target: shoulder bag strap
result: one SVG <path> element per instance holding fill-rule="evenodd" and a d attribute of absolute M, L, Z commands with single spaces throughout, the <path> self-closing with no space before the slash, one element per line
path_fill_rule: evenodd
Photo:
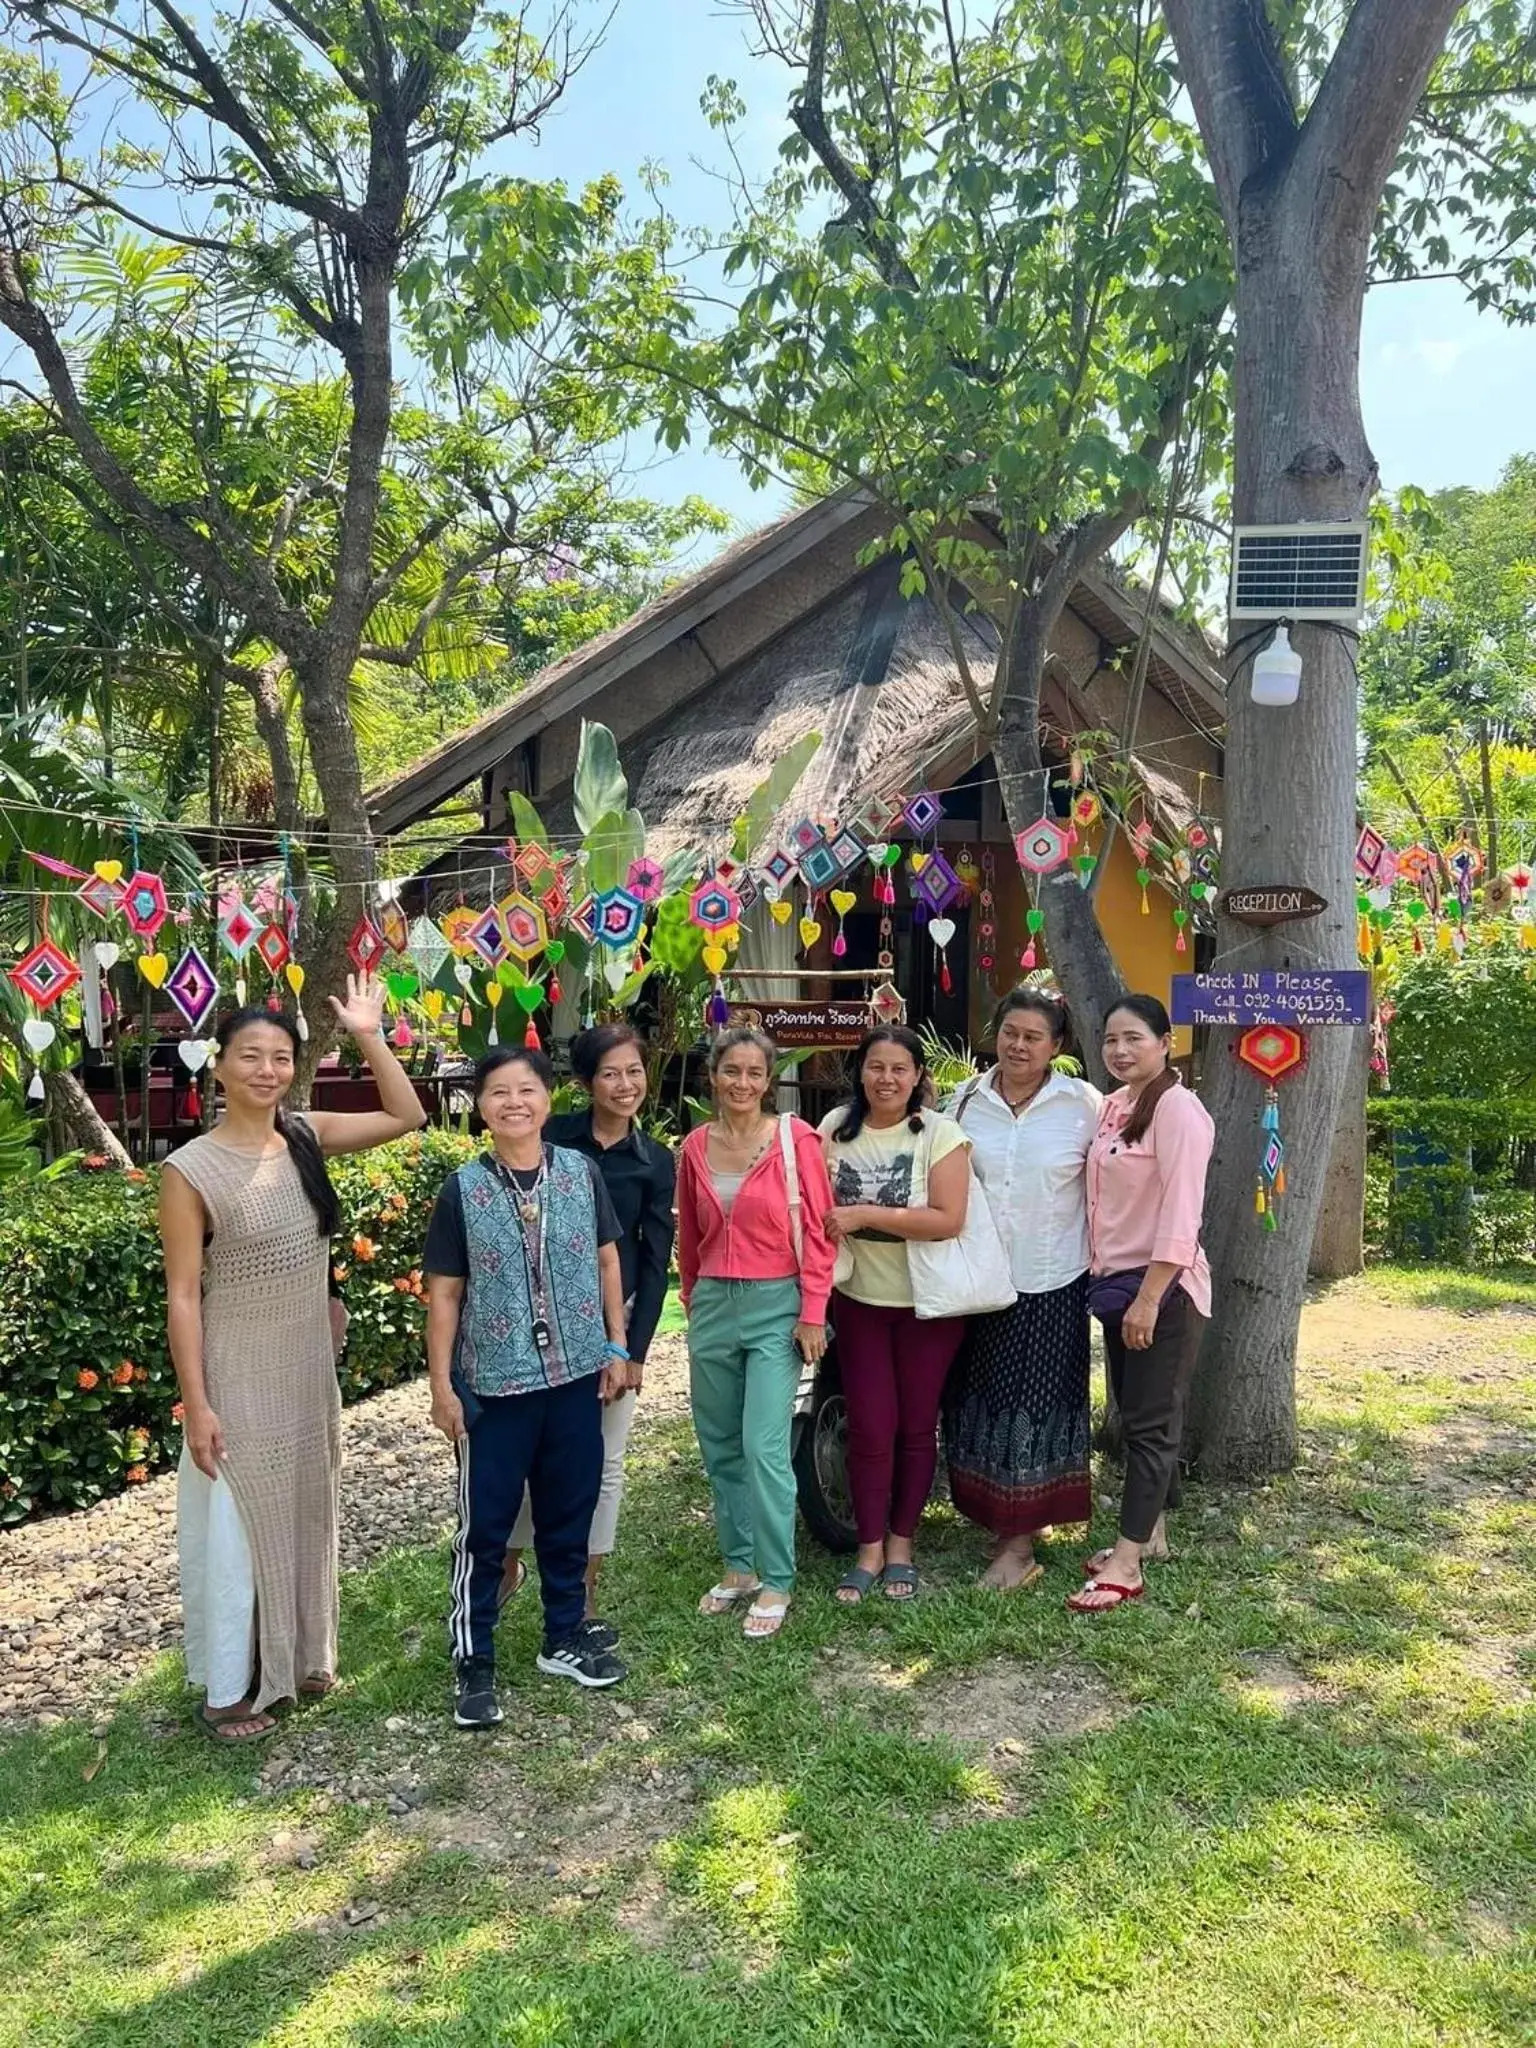
<path fill-rule="evenodd" d="M 781 1113 L 778 1119 L 779 1143 L 783 1160 L 787 1191 L 791 1234 L 798 1268 L 803 1268 L 803 1226 L 801 1192 L 796 1158 L 791 1113 Z"/>
<path fill-rule="evenodd" d="M 986 1078 L 983 1074 L 974 1079 L 963 1089 L 952 1112 L 953 1119 L 958 1123 L 962 1121 L 966 1109 Z"/>

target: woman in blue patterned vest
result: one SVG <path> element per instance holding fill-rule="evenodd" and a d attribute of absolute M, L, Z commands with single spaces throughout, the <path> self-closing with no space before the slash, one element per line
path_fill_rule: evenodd
<path fill-rule="evenodd" d="M 424 1261 L 430 1282 L 427 1340 L 433 1422 L 455 1443 L 459 1468 L 459 1524 L 453 1550 L 450 1629 L 457 1680 L 456 1722 L 465 1727 L 489 1727 L 502 1719 L 494 1687 L 493 1633 L 505 1553 L 526 1485 L 532 1498 L 545 1627 L 538 1669 L 592 1687 L 612 1686 L 627 1674 L 614 1652 L 616 1630 L 584 1616 L 588 1535 L 603 1473 L 602 1405 L 624 1392 L 630 1380 L 616 1218 L 597 1166 L 581 1154 L 543 1141 L 554 1074 L 541 1052 L 502 1046 L 485 1056 L 476 1069 L 476 1102 L 491 1148 L 448 1177 L 433 1213 Z"/>

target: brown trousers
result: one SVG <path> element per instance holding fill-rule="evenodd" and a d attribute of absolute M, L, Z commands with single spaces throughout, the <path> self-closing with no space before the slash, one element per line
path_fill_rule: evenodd
<path fill-rule="evenodd" d="M 1120 1520 L 1121 1535 L 1128 1541 L 1149 1542 L 1158 1517 L 1177 1495 L 1177 1474 L 1188 1393 L 1208 1319 L 1199 1313 L 1181 1286 L 1175 1285 L 1160 1311 L 1152 1345 L 1142 1352 L 1126 1349 L 1118 1318 L 1102 1325 L 1111 1386 L 1121 1415 L 1126 1459 L 1126 1473 Z"/>

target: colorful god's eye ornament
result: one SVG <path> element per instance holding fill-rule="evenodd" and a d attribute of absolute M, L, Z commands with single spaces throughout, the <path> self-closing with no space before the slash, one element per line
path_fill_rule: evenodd
<path fill-rule="evenodd" d="M 165 982 L 166 991 L 193 1033 L 197 1033 L 216 1003 L 219 995 L 219 984 L 210 966 L 197 947 L 187 946 Z"/>
<path fill-rule="evenodd" d="M 120 908 L 130 928 L 139 937 L 152 942 L 169 913 L 164 883 L 159 875 L 138 870 L 123 886 Z"/>
<path fill-rule="evenodd" d="M 692 923 L 705 932 L 719 932 L 737 923 L 740 915 L 739 899 L 732 890 L 714 876 L 706 876 L 693 890 L 689 899 L 689 915 Z"/>
<path fill-rule="evenodd" d="M 659 901 L 665 889 L 666 877 L 664 868 L 655 860 L 642 856 L 631 863 L 626 880 L 627 891 L 643 906 Z"/>
<path fill-rule="evenodd" d="M 852 827 L 843 827 L 828 842 L 828 849 L 837 865 L 837 872 L 844 876 L 851 874 L 867 856 L 867 843 L 864 837 Z"/>
<path fill-rule="evenodd" d="M 840 863 L 830 844 L 819 836 L 813 844 L 801 847 L 798 864 L 800 875 L 808 888 L 814 892 L 823 890 L 840 877 L 842 870 Z"/>
<path fill-rule="evenodd" d="M 597 899 L 596 934 L 599 943 L 615 952 L 634 945 L 640 934 L 645 909 L 640 899 L 627 889 L 616 889 L 600 895 Z"/>
<path fill-rule="evenodd" d="M 546 915 L 541 906 L 519 891 L 513 891 L 501 899 L 497 906 L 503 930 L 507 953 L 521 966 L 527 967 L 546 950 L 548 939 L 548 928 Z"/>
<path fill-rule="evenodd" d="M 764 882 L 780 891 L 791 882 L 797 871 L 797 865 L 793 856 L 783 848 L 778 848 L 769 854 L 760 865 Z"/>
<path fill-rule="evenodd" d="M 430 918 L 422 914 L 410 926 L 408 951 L 419 969 L 423 983 L 433 983 L 450 953 L 450 947 L 443 934 Z"/>
<path fill-rule="evenodd" d="M 403 954 L 409 950 L 409 924 L 398 902 L 392 898 L 383 904 L 378 919 L 378 927 L 389 950 L 396 954 Z"/>
<path fill-rule="evenodd" d="M 1034 824 L 1015 837 L 1015 852 L 1021 868 L 1030 874 L 1043 875 L 1053 872 L 1068 859 L 1066 833 L 1057 820 L 1043 814 Z"/>
<path fill-rule="evenodd" d="M 965 892 L 956 871 L 942 852 L 935 851 L 929 854 L 913 878 L 912 895 L 915 910 L 920 907 L 928 916 L 945 913 Z"/>
<path fill-rule="evenodd" d="M 1369 825 L 1363 825 L 1358 836 L 1355 854 L 1355 869 L 1357 880 L 1365 887 L 1375 887 L 1380 880 L 1382 871 L 1388 860 L 1391 850 L 1382 835 Z"/>
<path fill-rule="evenodd" d="M 445 944 L 459 962 L 463 962 L 474 958 L 475 949 L 469 937 L 481 915 L 461 902 L 444 914 L 440 921 L 440 931 Z"/>
<path fill-rule="evenodd" d="M 719 936 L 737 925 L 740 915 L 740 902 L 736 893 L 715 875 L 706 875 L 691 893 L 689 900 L 689 918 L 694 925 L 716 940 L 711 952 L 714 958 L 714 985 L 706 1007 L 706 1021 L 711 1029 L 722 1029 L 729 1020 L 729 1006 L 722 977 L 724 945 Z"/>
<path fill-rule="evenodd" d="M 7 972 L 11 980 L 41 1010 L 47 1010 L 81 979 L 76 964 L 46 936 Z M 40 1058 L 56 1038 L 56 1027 L 50 1019 L 27 1017 L 22 1024 L 22 1036 L 36 1063 L 28 1089 L 28 1100 L 41 1100 L 45 1094 Z"/>
<path fill-rule="evenodd" d="M 530 891 L 539 892 L 557 872 L 554 861 L 548 849 L 536 841 L 528 841 L 517 849 L 513 863 L 516 872 L 521 881 Z"/>
<path fill-rule="evenodd" d="M 122 908 L 125 892 L 121 879 L 122 863 L 115 861 L 97 863 L 92 874 L 83 881 L 76 893 L 79 900 L 98 917 L 107 920 Z"/>
<path fill-rule="evenodd" d="M 1303 1033 L 1289 1026 L 1268 1024 L 1256 1026 L 1242 1033 L 1234 1048 L 1237 1059 L 1265 1082 L 1265 1100 L 1261 1119 L 1262 1147 L 1255 1196 L 1255 1211 L 1263 1229 L 1271 1233 L 1278 1228 L 1278 1206 L 1286 1191 L 1284 1143 L 1281 1134 L 1277 1083 L 1301 1070 L 1306 1061 L 1307 1041 Z"/>
<path fill-rule="evenodd" d="M 1088 830 L 1099 822 L 1102 812 L 1101 802 L 1096 792 L 1090 789 L 1083 789 L 1073 800 L 1070 811 L 1072 825 L 1080 832 Z"/>
<path fill-rule="evenodd" d="M 935 832 L 943 816 L 943 805 L 937 794 L 929 790 L 920 790 L 903 803 L 900 815 L 908 830 L 917 838 L 924 838 Z"/>

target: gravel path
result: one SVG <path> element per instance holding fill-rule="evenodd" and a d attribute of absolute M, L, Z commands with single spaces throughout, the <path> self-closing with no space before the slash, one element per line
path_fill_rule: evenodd
<path fill-rule="evenodd" d="M 175 1551 L 175 1475 L 173 1470 L 81 1513 L 58 1515 L 0 1533 L 0 1723 L 57 1723 L 118 1695 L 157 1655 L 180 1644 L 181 1626 Z M 452 1458 L 445 1440 L 426 1423 L 426 1382 L 420 1379 L 375 1395 L 343 1412 L 341 1559 L 343 1570 L 356 1570 L 395 1546 L 435 1541 L 453 1512 Z M 652 1349 L 638 1422 L 676 1412 L 686 1403 L 686 1359 L 680 1338 L 660 1339 Z"/>

